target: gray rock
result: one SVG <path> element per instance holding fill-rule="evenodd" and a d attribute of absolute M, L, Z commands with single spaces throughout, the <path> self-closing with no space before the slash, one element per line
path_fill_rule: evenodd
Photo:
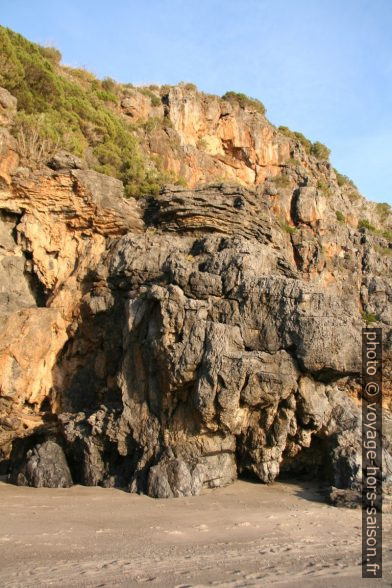
<path fill-rule="evenodd" d="M 18 485 L 38 487 L 59 488 L 64 488 L 69 487 L 73 484 L 71 475 L 62 447 L 55 442 L 49 440 L 39 444 L 35 445 L 32 449 L 28 450 L 24 461 L 17 472 L 14 471 L 12 476 Z"/>
<path fill-rule="evenodd" d="M 48 164 L 49 167 L 55 170 L 70 169 L 87 169 L 87 163 L 82 159 L 66 151 L 61 150 L 52 157 Z"/>
<path fill-rule="evenodd" d="M 199 494 L 203 484 L 205 474 L 202 467 L 198 464 L 193 466 L 182 460 L 176 459 L 168 459 L 151 468 L 149 472 L 147 488 L 147 492 L 149 496 L 157 498 L 166 498 L 195 495 Z"/>
<path fill-rule="evenodd" d="M 362 499 L 360 491 L 352 489 L 341 489 L 334 487 L 332 487 L 329 493 L 329 499 L 331 504 L 338 507 L 342 507 L 354 509 L 362 508 Z"/>
<path fill-rule="evenodd" d="M 83 221 L 82 225 L 106 244 L 95 258 L 76 257 L 70 280 L 79 281 L 80 293 L 68 331 L 70 337 L 55 363 L 58 427 L 76 483 L 123 487 L 157 497 L 187 496 L 231 483 L 238 475 L 251 474 L 264 483 L 272 483 L 281 473 L 314 475 L 341 490 L 356 490 L 360 481 L 360 408 L 357 399 L 360 388 L 362 304 L 382 318 L 387 371 L 391 348 L 389 262 L 378 260 L 369 234 L 365 244 L 357 231 L 333 223 L 317 204 L 323 203 L 315 187 L 297 187 L 291 203 L 297 214 L 295 233 L 284 231 L 272 211 L 281 193 L 263 194 L 232 186 L 213 185 L 196 191 L 166 188 L 144 208 L 134 201 L 124 202 L 121 182 L 93 171 L 76 169 L 66 173 L 64 179 L 72 178 L 74 205 L 67 208 L 66 223 Z M 386 425 L 384 448 L 385 487 L 392 486 L 391 430 Z M 9 236 L 3 239 L 7 254 L 16 255 Z M 57 219 L 63 214 L 63 199 L 54 209 Z M 30 194 L 30 183 L 24 183 L 24 193 Z M 49 179 L 57 175 L 47 170 Z"/>

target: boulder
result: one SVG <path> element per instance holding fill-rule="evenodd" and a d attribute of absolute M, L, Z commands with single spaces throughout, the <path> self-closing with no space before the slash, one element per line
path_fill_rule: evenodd
<path fill-rule="evenodd" d="M 17 485 L 26 486 L 54 488 L 68 488 L 73 484 L 71 475 L 63 449 L 59 444 L 52 440 L 48 440 L 37 444 L 26 452 L 24 461 L 19 466 L 18 470 L 13 469 L 11 476 L 11 481 L 14 481 Z"/>

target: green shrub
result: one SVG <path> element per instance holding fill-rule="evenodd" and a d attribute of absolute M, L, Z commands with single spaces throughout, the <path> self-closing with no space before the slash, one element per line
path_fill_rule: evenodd
<path fill-rule="evenodd" d="M 138 91 L 144 95 L 150 98 L 151 106 L 156 107 L 161 105 L 161 99 L 148 88 L 138 88 Z"/>
<path fill-rule="evenodd" d="M 151 117 L 146 121 L 142 123 L 142 127 L 146 132 L 150 133 L 162 127 L 163 123 L 163 118 L 155 117 Z"/>
<path fill-rule="evenodd" d="M 312 145 L 311 141 L 306 138 L 301 132 L 295 131 L 293 134 L 295 139 L 297 139 L 302 145 L 307 153 L 310 154 L 312 146 Z"/>
<path fill-rule="evenodd" d="M 242 93 L 238 93 L 233 91 L 230 91 L 225 93 L 221 98 L 230 102 L 234 102 L 238 103 L 240 107 L 244 109 L 247 108 L 255 110 L 260 114 L 265 115 L 266 111 L 265 107 L 261 101 L 257 99 L 248 97 L 248 96 Z"/>
<path fill-rule="evenodd" d="M 0 85 L 6 88 L 11 92 L 12 92 L 21 85 L 23 85 L 24 77 L 24 69 L 18 58 L 16 49 L 9 36 L 7 29 L 0 27 Z"/>
<path fill-rule="evenodd" d="M 16 137 L 22 128 L 23 133 L 33 133 L 36 140 L 48 145 L 50 142 L 81 156 L 89 146 L 96 161 L 95 169 L 118 178 L 124 182 L 126 195 L 133 195 L 157 192 L 166 177 L 163 171 L 154 168 L 142 155 L 139 144 L 132 131 L 107 103 L 116 102 L 119 85 L 110 78 L 106 78 L 101 82 L 84 69 L 62 68 L 53 62 L 59 58 L 53 51 L 30 42 L 18 34 L 0 26 L 0 85 L 9 90 L 18 99 L 18 112 L 14 132 Z"/>
<path fill-rule="evenodd" d="M 160 94 L 161 96 L 165 96 L 165 95 L 169 94 L 170 90 L 173 86 L 167 84 L 160 86 Z"/>
<path fill-rule="evenodd" d="M 115 95 L 118 88 L 118 84 L 111 78 L 110 77 L 106 77 L 101 81 L 101 85 L 103 89 L 104 90 Z"/>
<path fill-rule="evenodd" d="M 150 95 L 151 104 L 153 107 L 157 107 L 161 105 L 162 103 L 160 98 L 154 94 L 153 93 L 151 97 Z"/>
<path fill-rule="evenodd" d="M 60 63 L 62 59 L 62 55 L 60 51 L 57 48 L 48 46 L 46 46 L 48 47 L 38 46 L 40 51 L 44 58 L 45 58 L 51 61 L 55 64 L 59 64 Z"/>
<path fill-rule="evenodd" d="M 351 203 L 358 201 L 360 198 L 360 196 L 358 192 L 356 191 L 352 191 L 348 193 L 348 197 Z"/>
<path fill-rule="evenodd" d="M 391 212 L 391 206 L 387 203 L 377 203 L 376 206 L 376 211 L 382 221 L 385 221 Z"/>
<path fill-rule="evenodd" d="M 324 144 L 318 141 L 316 141 L 316 142 L 312 144 L 310 151 L 311 155 L 315 156 L 317 159 L 322 160 L 327 160 L 329 159 L 330 151 Z"/>
<path fill-rule="evenodd" d="M 375 235 L 376 235 L 380 236 L 389 241 L 392 241 L 392 230 L 389 229 L 385 230 L 379 230 L 366 219 L 360 219 L 358 224 L 358 228 L 365 228 Z"/>
<path fill-rule="evenodd" d="M 323 144 L 317 141 L 313 143 L 308 139 L 300 132 L 291 130 L 286 126 L 279 126 L 278 129 L 280 132 L 292 139 L 299 141 L 304 148 L 307 154 L 312 155 L 318 159 L 323 160 L 328 160 L 330 154 L 330 150 Z"/>
<path fill-rule="evenodd" d="M 28 165 L 32 163 L 36 166 L 39 167 L 47 163 L 54 155 L 58 149 L 59 141 L 59 137 L 50 132 L 50 129 L 46 129 L 44 119 L 30 119 L 26 116 L 23 120 L 21 117 L 18 121 L 15 134 L 16 136 L 17 148 L 22 165 Z"/>
<path fill-rule="evenodd" d="M 392 249 L 388 247 L 383 247 L 376 245 L 375 248 L 378 253 L 384 256 L 392 256 Z"/>
<path fill-rule="evenodd" d="M 362 314 L 362 317 L 363 321 L 368 325 L 378 321 L 377 316 L 377 315 L 373 313 L 369 313 L 364 311 Z"/>
<path fill-rule="evenodd" d="M 339 222 L 343 224 L 346 222 L 346 219 L 343 213 L 339 210 L 337 210 L 336 213 L 336 217 L 338 221 Z"/>
<path fill-rule="evenodd" d="M 285 135 L 290 137 L 294 138 L 294 133 L 286 126 L 282 125 L 278 127 L 278 130 Z"/>
<path fill-rule="evenodd" d="M 282 188 L 286 188 L 290 186 L 290 178 L 287 176 L 281 175 L 279 176 L 274 176 L 271 180 L 277 187 Z"/>
<path fill-rule="evenodd" d="M 186 179 L 182 176 L 178 176 L 180 177 L 176 178 L 175 183 L 176 185 L 184 187 L 187 187 L 187 183 Z"/>
<path fill-rule="evenodd" d="M 278 130 L 286 136 L 294 140 L 299 141 L 304 148 L 309 155 L 311 147 L 312 144 L 302 133 L 295 131 L 290 130 L 287 126 L 280 126 L 279 125 Z"/>
<path fill-rule="evenodd" d="M 340 188 L 344 185 L 348 185 L 357 190 L 357 188 L 353 181 L 347 176 L 339 173 L 336 169 L 334 169 L 336 176 L 337 182 Z"/>
<path fill-rule="evenodd" d="M 67 66 L 62 66 L 62 70 L 78 80 L 90 84 L 93 82 L 99 82 L 94 74 L 88 71 L 83 68 L 74 68 Z"/>
<path fill-rule="evenodd" d="M 290 235 L 295 233 L 296 229 L 296 228 L 290 225 L 286 222 L 281 220 L 280 222 L 279 220 L 279 224 L 282 230 Z"/>
<path fill-rule="evenodd" d="M 320 180 L 317 183 L 317 189 L 321 191 L 322 191 L 325 196 L 329 196 L 330 194 L 330 189 L 327 183 L 324 182 Z"/>
<path fill-rule="evenodd" d="M 358 224 L 358 228 L 364 228 L 370 231 L 371 232 L 376 232 L 376 227 L 370 223 L 367 219 L 360 219 Z"/>
<path fill-rule="evenodd" d="M 181 83 L 180 81 L 180 85 L 184 87 L 185 89 L 190 91 L 197 92 L 198 90 L 196 85 L 192 83 L 182 81 Z"/>

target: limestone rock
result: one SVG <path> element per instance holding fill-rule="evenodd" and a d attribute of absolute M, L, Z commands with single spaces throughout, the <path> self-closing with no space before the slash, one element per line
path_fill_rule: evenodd
<path fill-rule="evenodd" d="M 169 459 L 164 463 L 160 463 L 150 469 L 148 478 L 147 491 L 148 495 L 157 498 L 165 498 L 195 495 L 199 494 L 203 484 L 204 478 L 204 473 L 201 467 L 197 465 L 192 467 L 182 460 L 174 459 Z"/>
<path fill-rule="evenodd" d="M 48 166 L 54 170 L 75 169 L 87 169 L 87 163 L 82 159 L 66 151 L 62 150 L 53 156 L 53 158 L 48 162 Z"/>
<path fill-rule="evenodd" d="M 42 443 L 36 444 L 33 448 L 28 450 L 23 461 L 17 470 L 14 468 L 11 475 L 11 480 L 18 485 L 26 486 L 56 488 L 67 488 L 73 485 L 71 474 L 63 451 L 60 445 L 53 441 L 49 440 Z"/>
<path fill-rule="evenodd" d="M 297 221 L 309 224 L 313 224 L 322 219 L 326 208 L 325 198 L 320 191 L 313 187 L 301 187 L 298 191 L 295 201 L 295 214 Z"/>
<path fill-rule="evenodd" d="M 383 332 L 385 418 L 383 452 L 386 496 L 392 486 L 391 426 L 392 392 L 389 376 L 392 372 L 392 262 L 387 235 L 357 229 L 357 219 L 373 206 L 362 201 L 352 206 L 347 191 L 338 186 L 332 166 L 307 154 L 299 142 L 279 132 L 253 107 L 200 94 L 194 88 L 183 86 L 160 91 L 161 101 L 134 88 L 123 99 L 123 115 L 155 123 L 137 127 L 149 153 L 161 155 L 166 168 L 186 177 L 191 187 L 168 186 L 146 200 L 124 199 L 122 182 L 87 169 L 72 156 L 61 154 L 50 168 L 13 171 L 7 162 L 0 189 L 0 468 L 18 471 L 16 453 L 18 442 L 30 451 L 21 471 L 26 483 L 59 483 L 68 477 L 54 470 L 47 455 L 60 455 L 61 451 L 45 444 L 55 440 L 63 450 L 75 483 L 123 488 L 160 497 L 186 496 L 231 483 L 239 475 L 252 475 L 269 484 L 280 475 L 315 475 L 340 491 L 357 490 L 360 479 L 360 366 L 363 313 L 374 313 Z M 0 164 L 15 147 L 6 128 L 7 149 L 0 152 Z M 348 224 L 337 221 L 336 210 L 351 214 Z M 162 118 L 156 126 L 154 107 Z M 216 181 L 219 176 L 237 185 Z"/>
<path fill-rule="evenodd" d="M 127 94 L 121 99 L 121 107 L 125 115 L 130 116 L 134 121 L 145 120 L 149 118 L 162 118 L 164 114 L 164 107 L 157 95 L 150 91 L 144 94 L 142 91 L 127 89 Z"/>

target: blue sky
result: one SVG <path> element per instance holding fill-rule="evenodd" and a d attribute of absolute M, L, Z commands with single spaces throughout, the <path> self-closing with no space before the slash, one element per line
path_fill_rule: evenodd
<path fill-rule="evenodd" d="M 372 200 L 392 202 L 392 0 L 113 0 L 109 3 L 98 0 L 1 0 L 1 23 L 42 44 L 53 44 L 61 50 L 64 64 L 87 67 L 100 77 L 109 76 L 121 81 L 135 84 L 193 82 L 203 91 L 222 94 L 228 90 L 240 91 L 260 99 L 267 106 L 267 115 L 275 125 L 282 124 L 301 131 L 312 140 L 320 140 L 331 148 L 333 165 L 354 180 L 363 194 Z"/>

